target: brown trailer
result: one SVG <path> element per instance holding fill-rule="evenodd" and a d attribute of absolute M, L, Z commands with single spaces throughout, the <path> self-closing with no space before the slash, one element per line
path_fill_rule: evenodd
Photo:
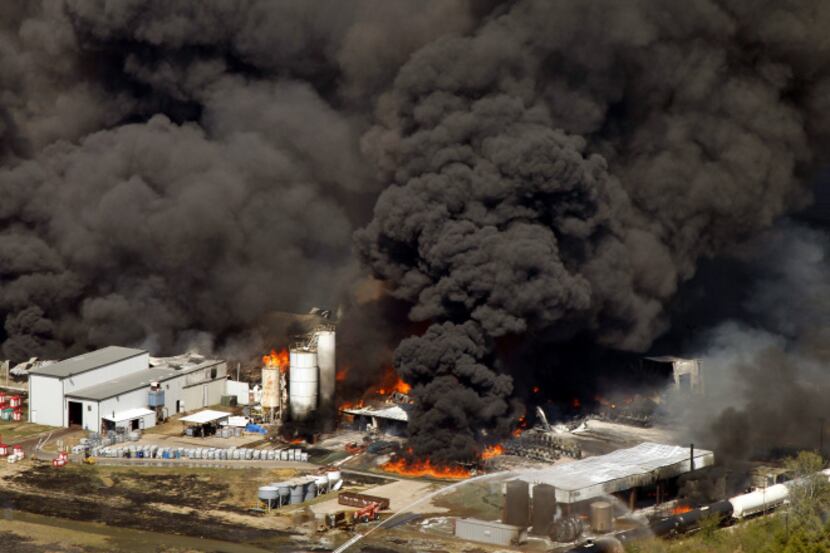
<path fill-rule="evenodd" d="M 379 506 L 379 510 L 384 510 L 389 509 L 390 504 L 390 500 L 387 498 L 351 492 L 343 492 L 338 495 L 338 504 L 360 508 L 365 507 L 373 503 L 377 503 Z"/>

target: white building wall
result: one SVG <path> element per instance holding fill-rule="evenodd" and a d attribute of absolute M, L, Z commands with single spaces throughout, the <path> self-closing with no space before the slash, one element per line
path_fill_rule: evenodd
<path fill-rule="evenodd" d="M 226 388 L 225 395 L 232 395 L 236 397 L 238 405 L 248 405 L 250 401 L 250 391 L 249 384 L 246 382 L 230 380 L 225 381 Z"/>
<path fill-rule="evenodd" d="M 100 417 L 106 416 L 111 417 L 118 413 L 132 409 L 141 408 L 147 408 L 149 387 L 150 386 L 101 401 L 100 404 Z M 148 416 L 149 422 L 145 420 L 145 429 L 155 425 L 155 418 Z"/>
<path fill-rule="evenodd" d="M 64 393 L 68 394 L 73 391 L 101 383 L 115 378 L 147 369 L 149 366 L 149 353 L 144 353 L 134 357 L 107 365 L 99 368 L 81 373 L 70 377 L 63 380 L 64 384 Z"/>
<path fill-rule="evenodd" d="M 81 400 L 83 405 L 83 426 L 85 430 L 100 432 L 100 421 L 99 404 L 97 401 L 87 400 Z"/>
<path fill-rule="evenodd" d="M 165 415 L 169 417 L 177 414 L 176 405 L 176 400 L 179 400 L 180 412 L 185 409 L 182 388 L 185 382 L 185 374 L 165 381 L 161 383 L 161 387 L 164 391 L 165 395 Z"/>
<path fill-rule="evenodd" d="M 53 426 L 64 426 L 64 415 L 63 386 L 61 380 L 57 378 L 34 374 L 29 376 L 29 421 L 34 423 Z"/>
<path fill-rule="evenodd" d="M 189 412 L 213 405 L 221 403 L 221 397 L 225 392 L 225 379 L 221 378 L 213 381 L 186 387 L 182 391 L 182 397 L 185 405 L 184 409 Z"/>

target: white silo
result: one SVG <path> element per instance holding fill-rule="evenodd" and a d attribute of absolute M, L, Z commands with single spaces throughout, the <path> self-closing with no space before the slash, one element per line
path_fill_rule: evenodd
<path fill-rule="evenodd" d="M 336 347 L 335 332 L 333 328 L 325 328 L 316 330 L 317 360 L 319 371 L 319 390 L 320 404 L 323 406 L 329 406 L 334 400 L 336 381 Z"/>
<path fill-rule="evenodd" d="M 272 416 L 275 409 L 280 409 L 280 371 L 279 367 L 266 365 L 262 369 L 262 386 L 263 384 L 261 399 L 260 403 L 263 408 L 269 410 Z"/>
<path fill-rule="evenodd" d="M 304 421 L 317 409 L 318 377 L 317 353 L 309 349 L 292 349 L 290 351 L 289 388 L 289 400 L 291 419 L 295 421 Z"/>

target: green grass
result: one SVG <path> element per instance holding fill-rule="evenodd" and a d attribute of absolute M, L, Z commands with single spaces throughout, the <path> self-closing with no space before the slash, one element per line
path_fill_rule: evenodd
<path fill-rule="evenodd" d="M 16 441 L 23 440 L 54 429 L 53 427 L 26 422 L 14 422 L 0 421 L 0 436 L 3 442 L 8 444 L 12 444 Z"/>

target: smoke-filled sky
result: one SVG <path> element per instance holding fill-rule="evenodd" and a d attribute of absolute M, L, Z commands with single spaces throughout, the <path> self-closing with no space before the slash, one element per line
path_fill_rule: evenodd
<path fill-rule="evenodd" d="M 821 1 L 763 2 L 698 0 L 466 2 L 462 0 L 306 2 L 237 1 L 17 0 L 0 5 L 0 315 L 4 320 L 3 353 L 15 361 L 32 355 L 52 357 L 111 343 L 140 345 L 165 354 L 197 343 L 220 350 L 244 342 L 264 313 L 342 304 L 367 330 L 349 331 L 357 342 L 400 336 L 400 321 L 376 321 L 376 297 L 400 303 L 420 332 L 397 348 L 395 365 L 413 385 L 417 406 L 411 440 L 417 455 L 443 450 L 447 461 L 469 458 L 482 440 L 497 439 L 517 416 L 513 381 L 535 371 L 554 383 L 561 364 L 527 363 L 516 351 L 567 352 L 574 341 L 612 352 L 643 352 L 683 320 L 682 295 L 701 265 L 746 264 L 745 246 L 812 202 L 811 179 L 826 162 L 830 113 L 830 5 Z M 758 318 L 776 317 L 775 298 L 758 299 Z"/>

